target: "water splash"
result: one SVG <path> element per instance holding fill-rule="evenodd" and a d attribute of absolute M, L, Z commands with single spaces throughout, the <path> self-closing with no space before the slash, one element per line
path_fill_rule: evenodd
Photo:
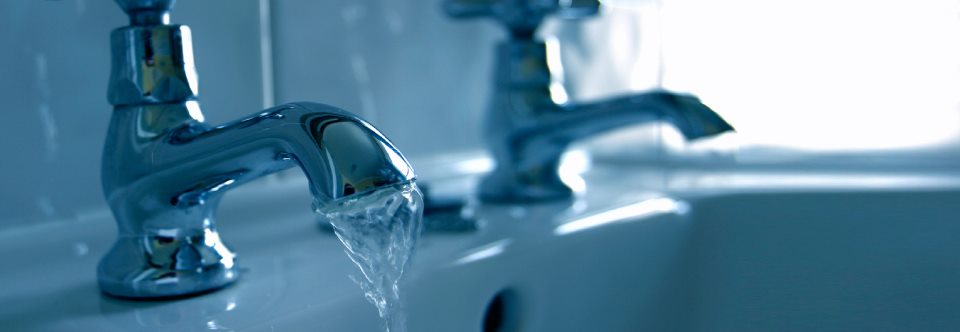
<path fill-rule="evenodd" d="M 405 318 L 400 299 L 399 281 L 412 255 L 414 246 L 419 237 L 422 226 L 422 212 L 423 206 L 422 195 L 414 183 L 386 187 L 355 197 L 328 203 L 314 202 L 314 210 L 323 216 L 333 227 L 336 235 L 345 247 L 345 252 L 360 270 L 360 274 L 351 275 L 351 279 L 358 283 L 369 301 L 377 307 L 380 317 L 384 319 L 386 326 L 386 331 L 399 332 L 406 330 Z"/>

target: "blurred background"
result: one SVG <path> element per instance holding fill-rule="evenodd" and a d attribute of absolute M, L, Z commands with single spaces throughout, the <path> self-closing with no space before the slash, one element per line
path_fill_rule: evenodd
<path fill-rule="evenodd" d="M 906 160 L 919 163 L 949 163 L 960 159 L 960 1 L 826 0 L 798 1 L 729 0 L 607 0 L 599 17 L 580 21 L 548 21 L 539 34 L 559 46 L 563 80 L 570 102 L 592 101 L 621 94 L 659 88 L 696 94 L 737 128 L 738 133 L 696 146 L 679 143 L 670 128 L 631 128 L 590 141 L 599 156 L 645 161 L 675 158 L 718 158 L 724 162 L 793 161 L 809 157 L 833 160 Z M 415 165 L 431 158 L 469 156 L 483 152 L 481 126 L 490 86 L 494 44 L 505 37 L 501 28 L 489 21 L 452 21 L 443 14 L 438 0 L 178 0 L 171 21 L 192 27 L 202 106 L 209 124 L 219 124 L 281 103 L 306 100 L 331 104 L 362 115 L 391 138 Z M 105 101 L 110 59 L 109 32 L 127 23 L 125 16 L 112 0 L 31 0 L 0 2 L 0 107 L 5 117 L 0 125 L 0 228 L 89 218 L 108 214 L 100 187 L 100 157 L 112 106 Z"/>

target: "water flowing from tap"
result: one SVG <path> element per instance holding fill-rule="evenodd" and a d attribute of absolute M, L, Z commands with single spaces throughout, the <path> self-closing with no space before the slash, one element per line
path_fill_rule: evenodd
<path fill-rule="evenodd" d="M 355 197 L 327 203 L 317 201 L 313 204 L 315 211 L 325 218 L 333 227 L 336 235 L 345 247 L 345 253 L 358 266 L 360 274 L 351 275 L 351 279 L 360 285 L 368 301 L 375 305 L 389 332 L 399 332 L 406 331 L 405 315 L 400 298 L 399 282 L 405 268 L 408 264 L 421 231 L 423 202 L 421 193 L 414 183 L 389 186 Z"/>

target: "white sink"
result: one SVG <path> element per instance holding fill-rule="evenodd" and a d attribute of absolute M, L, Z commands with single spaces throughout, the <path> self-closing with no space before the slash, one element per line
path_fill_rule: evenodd
<path fill-rule="evenodd" d="M 905 168 L 867 171 L 845 168 L 801 172 L 782 167 L 712 169 L 597 165 L 585 175 L 586 194 L 575 203 L 479 207 L 480 231 L 457 234 L 424 234 L 403 286 L 410 331 L 478 331 L 500 325 L 504 331 L 742 331 L 955 330 L 960 324 L 960 237 L 960 174 L 947 170 Z M 238 252 L 244 275 L 236 285 L 216 292 L 180 300 L 141 302 L 114 299 L 98 293 L 94 266 L 115 237 L 115 225 L 107 212 L 82 219 L 2 231 L 0 235 L 0 286 L 0 326 L 9 331 L 169 331 L 216 330 L 269 331 L 380 331 L 376 309 L 365 301 L 359 288 L 348 277 L 355 269 L 333 235 L 320 230 L 311 211 L 307 187 L 302 177 L 253 183 L 229 195 L 220 212 L 221 236 Z"/>

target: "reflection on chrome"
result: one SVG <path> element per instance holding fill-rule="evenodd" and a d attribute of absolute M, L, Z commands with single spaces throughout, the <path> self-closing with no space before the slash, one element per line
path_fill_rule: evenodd
<path fill-rule="evenodd" d="M 549 88 L 551 98 L 555 104 L 561 105 L 569 103 L 569 97 L 564 85 L 564 69 L 562 63 L 559 40 L 552 36 L 544 39 L 544 46 L 545 44 L 547 66 L 550 73 L 552 73 Z"/>
<path fill-rule="evenodd" d="M 504 239 L 480 246 L 471 250 L 453 263 L 453 265 L 461 265 L 486 259 L 502 254 L 505 250 L 513 241 L 509 239 Z"/>
<path fill-rule="evenodd" d="M 664 197 L 660 197 L 646 200 L 625 206 L 604 211 L 565 223 L 555 228 L 554 235 L 565 235 L 582 231 L 615 223 L 634 221 L 637 219 L 646 218 L 658 215 L 671 214 L 684 215 L 688 213 L 690 208 L 687 202 Z"/>
<path fill-rule="evenodd" d="M 581 175 L 590 169 L 591 165 L 590 156 L 588 152 L 582 149 L 578 149 L 569 151 L 562 156 L 560 164 L 557 170 L 557 174 L 561 181 L 575 194 L 585 192 L 586 188 L 586 183 Z"/>

